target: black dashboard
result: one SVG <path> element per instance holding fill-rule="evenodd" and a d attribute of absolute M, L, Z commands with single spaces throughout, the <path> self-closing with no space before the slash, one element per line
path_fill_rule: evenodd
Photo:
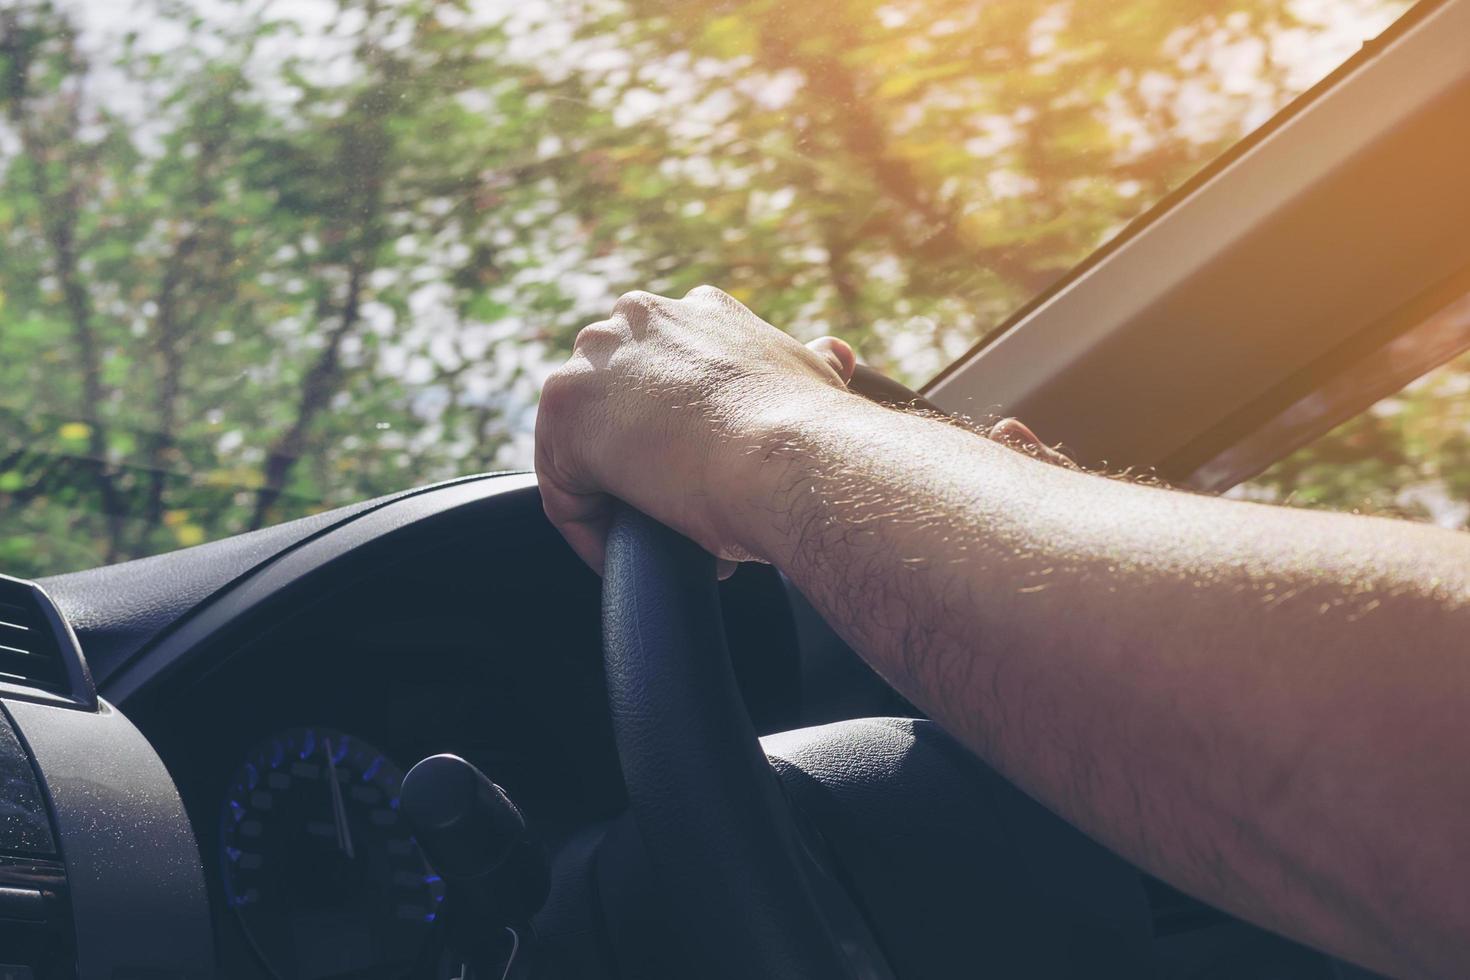
<path fill-rule="evenodd" d="M 94 572 L 46 583 L 64 612 L 69 610 L 98 676 L 98 690 L 125 712 L 172 776 L 202 858 L 216 960 L 226 975 L 249 977 L 401 976 L 413 971 L 417 954 L 431 941 L 439 890 L 396 812 L 396 783 L 415 761 L 440 751 L 462 755 L 507 789 L 550 851 L 623 810 L 622 783 L 607 710 L 599 640 L 599 584 L 546 523 L 529 477 L 512 475 L 450 484 L 310 523 L 289 536 L 274 528 L 271 548 L 243 539 L 193 550 L 222 552 L 179 581 L 192 604 L 176 608 L 155 599 L 160 583 L 146 568 L 109 568 L 104 590 Z M 723 585 L 733 658 L 754 719 L 762 732 L 791 727 L 800 722 L 801 663 L 787 594 L 775 573 L 755 566 Z M 128 591 L 155 596 L 147 638 L 132 626 L 119 632 L 98 601 L 123 603 Z M 355 860 L 341 859 L 344 830 Z"/>

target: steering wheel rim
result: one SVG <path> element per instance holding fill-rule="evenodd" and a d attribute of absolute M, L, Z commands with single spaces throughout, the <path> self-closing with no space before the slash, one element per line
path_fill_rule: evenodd
<path fill-rule="evenodd" d="M 607 540 L 602 609 L 604 660 L 613 724 L 631 812 L 672 910 L 684 921 L 688 950 L 705 976 L 741 977 L 863 978 L 891 976 L 854 908 L 818 873 L 743 705 L 726 646 L 714 558 L 684 537 L 625 506 L 614 518 Z"/>

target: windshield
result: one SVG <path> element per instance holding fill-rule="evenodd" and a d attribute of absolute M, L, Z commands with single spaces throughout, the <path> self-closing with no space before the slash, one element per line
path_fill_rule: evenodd
<path fill-rule="evenodd" d="M 1397 0 L 1061 0 L 874 0 L 680 2 L 633 0 L 156 0 L 0 1 L 0 570 L 31 577 L 156 553 L 461 473 L 528 465 L 538 382 L 565 354 L 576 331 L 632 287 L 679 295 L 701 282 L 717 284 L 798 337 L 834 332 L 854 342 L 864 360 L 911 383 L 922 382 L 1155 201 L 1334 67 L 1408 6 Z"/>

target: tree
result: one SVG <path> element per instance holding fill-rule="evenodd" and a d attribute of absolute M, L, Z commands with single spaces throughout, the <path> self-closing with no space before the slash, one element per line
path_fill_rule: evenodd
<path fill-rule="evenodd" d="M 79 8 L 54 0 L 0 2 L 0 568 L 30 575 L 150 554 L 428 480 L 529 460 L 527 434 L 541 375 L 619 292 L 636 287 L 678 293 L 706 280 L 723 285 L 771 320 L 804 336 L 837 331 L 855 340 L 866 359 L 915 383 L 932 373 L 1302 87 L 1291 62 L 1271 55 L 1278 39 L 1319 33 L 1287 0 L 1065 2 L 858 0 L 803 5 L 764 0 L 579 0 L 554 8 L 448 0 L 338 0 L 324 27 L 300 9 L 253 0 L 195 8 L 184 0 L 159 0 L 124 37 L 79 33 Z M 1401 2 L 1336 0 L 1338 8 L 1390 17 Z M 1259 60 L 1242 74 L 1228 60 Z"/>
<path fill-rule="evenodd" d="M 1465 396 L 1470 389 L 1470 357 L 1461 355 L 1281 460 L 1236 491 L 1242 497 L 1309 507 L 1426 520 L 1461 530 L 1470 528 L 1470 403 Z M 1461 323 L 1470 305 L 1462 302 Z"/>

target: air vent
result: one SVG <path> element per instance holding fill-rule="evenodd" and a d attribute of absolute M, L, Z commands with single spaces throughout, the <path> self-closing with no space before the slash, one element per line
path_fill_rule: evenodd
<path fill-rule="evenodd" d="M 20 688 L 53 694 L 75 703 L 89 703 L 93 696 L 89 684 L 77 682 L 88 680 L 72 635 L 47 595 L 33 583 L 0 575 L 0 689 L 0 694 L 9 694 Z"/>

